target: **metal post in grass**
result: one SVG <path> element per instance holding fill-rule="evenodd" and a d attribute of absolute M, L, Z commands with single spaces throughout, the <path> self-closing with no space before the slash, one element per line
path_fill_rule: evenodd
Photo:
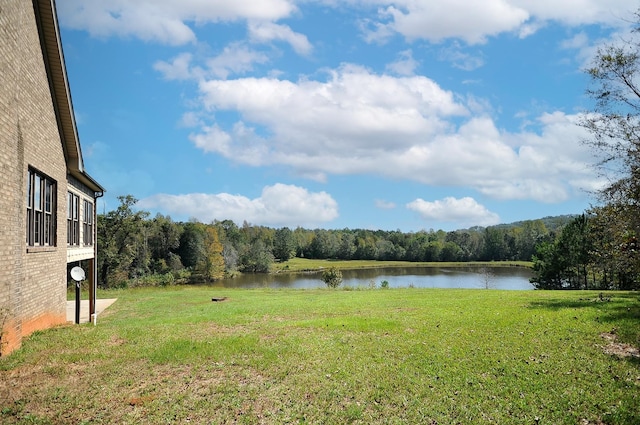
<path fill-rule="evenodd" d="M 81 283 L 85 278 L 85 272 L 80 266 L 76 266 L 72 268 L 70 273 L 72 277 L 76 284 L 75 297 L 75 323 L 78 324 L 80 323 L 81 297 Z"/>

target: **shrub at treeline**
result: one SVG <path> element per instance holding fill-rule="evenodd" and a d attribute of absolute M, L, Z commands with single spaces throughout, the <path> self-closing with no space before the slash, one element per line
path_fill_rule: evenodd
<path fill-rule="evenodd" d="M 605 207 L 596 208 L 576 218 L 564 227 L 553 241 L 544 241 L 537 246 L 533 261 L 534 277 L 531 282 L 539 289 L 611 289 L 634 290 L 640 289 L 640 251 L 636 234 L 638 213 L 619 205 L 609 205 Z"/>
<path fill-rule="evenodd" d="M 272 228 L 245 223 L 240 227 L 230 220 L 216 221 L 210 224 L 195 222 L 173 222 L 170 217 L 159 215 L 151 219 L 148 212 L 134 210 L 136 199 L 131 196 L 122 196 L 118 209 L 98 216 L 98 284 L 104 288 L 130 286 L 169 285 L 179 283 L 211 281 L 231 276 L 238 272 L 268 272 L 273 263 L 294 257 L 318 259 L 361 260 L 396 260 L 422 262 L 465 261 L 535 260 L 534 267 L 538 273 L 536 283 L 540 288 L 591 287 L 629 287 L 635 275 L 615 273 L 604 266 L 587 263 L 580 253 L 591 252 L 593 245 L 587 247 L 584 231 L 596 229 L 596 224 L 580 227 L 575 223 L 592 222 L 584 216 L 578 218 L 567 216 L 528 221 L 507 225 L 451 231 L 434 230 L 404 233 L 397 231 L 302 229 Z M 592 238 L 593 242 L 606 240 L 602 238 Z"/>

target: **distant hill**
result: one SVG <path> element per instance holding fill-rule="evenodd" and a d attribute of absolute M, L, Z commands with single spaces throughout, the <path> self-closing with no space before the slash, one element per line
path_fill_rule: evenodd
<path fill-rule="evenodd" d="M 528 220 L 520 221 L 507 224 L 501 224 L 493 227 L 509 228 L 516 227 L 521 227 L 524 223 L 539 220 L 543 222 L 548 230 L 556 230 L 564 226 L 576 218 L 580 214 L 570 214 L 572 215 L 549 216 L 540 219 Z"/>
<path fill-rule="evenodd" d="M 525 223 L 529 222 L 542 221 L 547 229 L 550 231 L 554 231 L 564 226 L 580 215 L 578 214 L 568 214 L 570 215 L 549 216 L 539 219 L 525 220 L 509 223 L 500 224 L 492 226 L 486 226 L 493 228 L 509 229 L 517 227 L 522 227 Z M 474 226 L 466 230 L 473 231 L 481 231 L 485 229 L 485 227 L 478 226 Z"/>

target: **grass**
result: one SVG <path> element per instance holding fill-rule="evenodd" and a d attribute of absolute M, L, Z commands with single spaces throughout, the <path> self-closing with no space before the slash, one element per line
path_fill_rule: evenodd
<path fill-rule="evenodd" d="M 308 259 L 295 257 L 285 262 L 279 263 L 274 263 L 271 268 L 271 272 L 293 272 L 319 270 L 324 268 L 335 267 L 342 270 L 349 269 L 396 267 L 470 267 L 480 266 L 503 267 L 531 267 L 532 263 L 525 261 L 473 262 L 420 262 L 398 261 L 355 260 L 344 260 Z"/>
<path fill-rule="evenodd" d="M 640 424 L 640 374 L 638 358 L 606 354 L 614 333 L 618 343 L 640 343 L 640 296 L 636 293 L 610 293 L 610 301 L 600 302 L 597 292 L 566 292 L 422 289 L 354 290 L 239 290 L 204 287 L 138 288 L 98 294 L 119 299 L 101 316 L 98 325 L 69 325 L 33 334 L 14 355 L 0 359 L 0 423 L 76 424 L 81 423 L 186 423 L 197 424 L 240 423 L 477 424 Z M 229 297 L 225 302 L 211 302 L 211 297 Z"/>

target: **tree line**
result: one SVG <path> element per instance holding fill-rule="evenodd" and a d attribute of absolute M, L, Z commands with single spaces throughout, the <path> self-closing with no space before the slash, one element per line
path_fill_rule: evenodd
<path fill-rule="evenodd" d="M 538 245 L 533 260 L 534 276 L 531 281 L 537 289 L 595 289 L 606 290 L 610 289 L 631 290 L 640 289 L 640 276 L 639 245 L 633 229 L 635 225 L 629 221 L 629 213 L 614 205 L 609 205 L 589 210 L 566 225 L 553 241 L 545 241 Z"/>
<path fill-rule="evenodd" d="M 614 289 L 640 289 L 640 253 L 638 243 L 640 232 L 640 38 L 640 9 L 635 15 L 635 27 L 628 39 L 599 48 L 590 67 L 586 71 L 591 81 L 586 93 L 593 100 L 593 108 L 582 115 L 580 125 L 589 131 L 591 137 L 583 141 L 585 145 L 591 147 L 596 158 L 595 169 L 605 183 L 596 193 L 599 204 L 567 225 L 554 241 L 541 244 L 537 249 L 534 259 L 534 283 L 538 288 L 557 289 L 584 289 L 591 288 Z"/>
<path fill-rule="evenodd" d="M 506 225 L 473 228 L 446 232 L 442 230 L 424 230 L 415 232 L 357 229 L 332 230 L 295 228 L 273 228 L 245 223 L 239 225 L 228 219 L 205 224 L 194 220 L 186 222 L 174 222 L 170 217 L 159 214 L 151 218 L 149 213 L 135 208 L 136 200 L 132 195 L 119 197 L 120 205 L 114 210 L 98 216 L 98 285 L 104 288 L 138 284 L 170 284 L 189 281 L 204 282 L 228 277 L 240 272 L 268 272 L 274 262 L 286 261 L 294 257 L 316 259 L 362 260 L 391 260 L 421 262 L 460 261 L 530 261 L 540 243 L 554 241 L 563 226 L 572 219 L 568 216 L 527 221 Z"/>

